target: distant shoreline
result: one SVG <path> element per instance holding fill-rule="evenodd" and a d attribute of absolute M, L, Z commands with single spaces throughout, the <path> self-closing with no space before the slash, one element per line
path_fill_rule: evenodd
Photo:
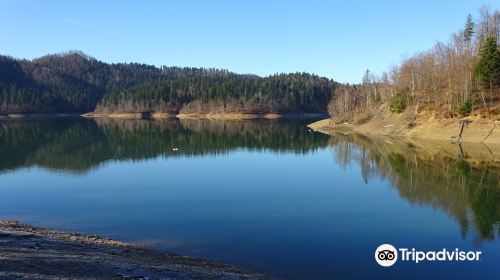
<path fill-rule="evenodd" d="M 156 119 L 199 119 L 222 120 L 242 120 L 265 119 L 295 118 L 301 118 L 305 119 L 312 118 L 320 118 L 328 115 L 324 113 L 294 113 L 280 114 L 276 113 L 256 114 L 234 113 L 183 113 L 179 114 L 159 113 L 154 113 L 150 114 L 146 113 L 87 113 L 80 116 L 87 118 L 109 118 L 132 119 L 149 119 L 147 118 Z"/>
<path fill-rule="evenodd" d="M 198 119 L 221 120 L 245 120 L 266 119 L 270 120 L 275 119 L 317 119 L 329 116 L 325 113 L 292 113 L 280 114 L 276 113 L 256 114 L 232 113 L 183 113 L 179 114 L 161 113 L 110 113 L 98 113 L 90 112 L 85 114 L 77 113 L 22 113 L 16 114 L 0 115 L 0 120 L 11 119 L 39 119 L 56 118 L 73 117 L 77 118 L 81 117 L 91 119 L 103 118 L 126 119 L 153 119 L 157 120 L 166 119 L 190 119 L 194 120 Z"/>
<path fill-rule="evenodd" d="M 0 115 L 0 120 L 5 119 L 37 119 L 52 118 L 56 118 L 75 117 L 76 118 L 81 116 L 81 113 L 15 113 L 17 114 Z"/>
<path fill-rule="evenodd" d="M 95 235 L 88 235 L 71 232 L 56 231 L 24 224 L 17 221 L 0 220 L 0 239 L 2 246 L 0 246 L 0 278 L 5 279 L 33 278 L 40 279 L 71 279 L 75 278 L 96 279 L 255 279 L 272 279 L 270 277 L 243 270 L 229 265 L 221 264 L 201 259 L 161 252 L 136 245 L 99 237 Z"/>

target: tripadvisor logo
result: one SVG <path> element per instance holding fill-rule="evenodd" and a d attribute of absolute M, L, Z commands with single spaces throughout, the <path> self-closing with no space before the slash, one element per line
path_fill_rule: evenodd
<path fill-rule="evenodd" d="M 381 244 L 375 251 L 375 260 L 380 266 L 387 267 L 394 265 L 397 261 L 399 256 L 400 261 L 419 263 L 423 261 L 427 261 L 431 262 L 436 261 L 480 261 L 481 251 L 462 251 L 457 248 L 450 251 L 444 248 L 438 251 L 420 251 L 413 248 L 411 250 L 407 248 L 401 248 L 397 249 L 390 244 Z"/>
<path fill-rule="evenodd" d="M 393 246 L 389 244 L 382 244 L 376 249 L 375 254 L 375 259 L 379 265 L 386 267 L 392 266 L 396 262 L 398 258 L 398 254 L 397 249 Z"/>

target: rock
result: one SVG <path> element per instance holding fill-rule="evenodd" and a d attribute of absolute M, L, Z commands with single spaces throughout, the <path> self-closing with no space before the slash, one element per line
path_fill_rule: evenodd
<path fill-rule="evenodd" d="M 23 238 L 29 238 L 34 237 L 34 234 L 29 232 L 13 231 L 0 231 L 0 237 L 6 238 L 5 237 Z"/>
<path fill-rule="evenodd" d="M 133 275 L 134 276 L 130 275 L 132 276 L 123 276 L 124 279 L 131 280 L 140 280 L 147 279 L 143 276 L 139 276 Z"/>
<path fill-rule="evenodd" d="M 216 264 L 208 265 L 206 261 L 193 258 L 174 258 L 173 255 L 144 249 L 143 247 L 120 242 L 99 242 L 103 240 L 86 239 L 86 234 L 74 241 L 70 237 L 77 237 L 63 232 L 51 231 L 40 228 L 34 228 L 32 232 L 26 232 L 27 226 L 0 221 L 0 233 L 6 238 L 0 238 L 0 279 L 16 279 L 10 276 L 15 275 L 21 279 L 34 279 L 32 275 L 44 275 L 43 279 L 67 279 L 68 274 L 73 275 L 72 279 L 164 279 L 177 279 L 181 280 L 192 279 L 249 279 L 243 271 Z M 29 255 L 29 259 L 23 257 L 20 262 L 20 253 Z M 269 279 L 256 275 L 255 279 Z M 21 239 L 32 237 L 32 239 Z M 12 272 L 17 274 L 8 274 Z"/>

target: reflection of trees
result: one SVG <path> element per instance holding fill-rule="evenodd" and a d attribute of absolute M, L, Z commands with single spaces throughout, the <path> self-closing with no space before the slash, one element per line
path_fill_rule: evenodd
<path fill-rule="evenodd" d="M 95 120 L 77 119 L 58 119 L 56 120 L 16 120 L 0 122 L 0 170 L 34 166 L 77 172 L 86 171 L 97 165 L 108 160 L 138 160 L 152 158 L 159 156 L 170 157 L 223 154 L 238 148 L 244 148 L 254 150 L 269 150 L 275 152 L 305 153 L 327 145 L 329 136 L 308 132 L 304 124 L 298 121 L 246 121 L 172 120 L 155 121 L 151 120 L 126 120 L 104 119 Z M 175 146 L 179 151 L 172 151 Z"/>
<path fill-rule="evenodd" d="M 98 130 L 95 123 L 86 121 L 76 121 L 73 119 L 62 119 L 57 121 L 51 120 L 47 120 L 35 121 L 31 120 L 13 121 L 4 121 L 0 122 L 0 170 L 11 169 L 33 166 L 46 166 L 51 168 L 73 170 L 78 170 L 84 165 L 90 162 L 92 155 L 87 153 L 90 148 L 86 145 L 98 145 L 102 142 L 103 136 Z M 95 132 L 91 135 L 83 132 L 86 130 Z"/>
<path fill-rule="evenodd" d="M 359 164 L 365 182 L 376 176 L 390 180 L 402 196 L 414 205 L 428 205 L 442 210 L 457 220 L 461 227 L 463 237 L 470 233 L 475 232 L 479 241 L 486 239 L 491 240 L 500 235 L 500 169 L 491 149 L 481 144 L 469 144 L 465 147 L 444 143 L 408 143 L 395 139 L 373 139 L 358 135 L 341 135 L 332 137 L 332 145 L 337 162 L 344 167 L 354 163 Z"/>

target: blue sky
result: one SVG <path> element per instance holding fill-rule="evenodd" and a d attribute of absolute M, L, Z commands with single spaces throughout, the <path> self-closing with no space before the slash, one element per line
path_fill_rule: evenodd
<path fill-rule="evenodd" d="M 240 73 L 252 73 L 264 76 L 279 72 L 306 71 L 329 77 L 341 82 L 358 82 L 367 67 L 374 73 L 380 73 L 400 61 L 402 57 L 430 48 L 437 40 L 446 41 L 452 33 L 462 27 L 469 12 L 476 18 L 481 5 L 487 5 L 494 9 L 499 9 L 500 1 L 421 0 L 327 1 L 306 0 L 302 1 L 237 1 L 189 1 L 49 1 L 2 0 L 0 4 L 0 53 L 20 58 L 35 58 L 45 54 L 77 49 L 106 62 L 137 62 L 157 65 L 211 67 L 223 68 Z"/>

